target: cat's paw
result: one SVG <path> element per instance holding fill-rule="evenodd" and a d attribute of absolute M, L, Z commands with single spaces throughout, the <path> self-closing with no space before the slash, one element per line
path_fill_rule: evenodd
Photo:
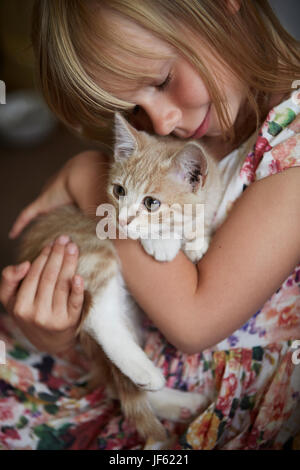
<path fill-rule="evenodd" d="M 199 248 L 199 241 L 187 242 L 184 248 L 184 252 L 189 259 L 194 263 L 197 263 L 204 255 L 207 251 L 209 246 L 210 239 L 208 238 L 204 238 L 201 248 Z"/>
<path fill-rule="evenodd" d="M 171 239 L 166 240 L 162 239 L 155 240 L 151 239 L 141 239 L 141 243 L 144 249 L 149 255 L 154 257 L 158 261 L 170 261 L 174 259 L 178 253 L 181 247 L 182 241 L 183 240 Z"/>
<path fill-rule="evenodd" d="M 207 250 L 188 250 L 190 251 L 185 251 L 185 253 L 190 260 L 191 261 L 195 264 L 202 259 Z"/>
<path fill-rule="evenodd" d="M 209 398 L 203 395 L 198 393 L 188 392 L 190 394 L 189 401 L 186 406 L 182 405 L 178 411 L 178 422 L 188 422 L 196 416 L 202 413 L 208 406 L 210 402 Z"/>
<path fill-rule="evenodd" d="M 129 377 L 135 384 L 141 388 L 146 391 L 157 391 L 163 388 L 165 384 L 165 379 L 161 370 L 157 368 L 152 364 L 150 368 L 141 367 L 139 363 L 131 362 L 130 372 L 128 369 L 126 372 Z"/>
<path fill-rule="evenodd" d="M 188 392 L 167 388 L 165 388 L 155 393 L 149 392 L 148 397 L 151 405 L 154 410 L 156 415 L 162 419 L 166 419 L 179 422 L 187 422 L 192 420 L 196 416 L 202 413 L 207 407 L 211 401 L 209 397 L 200 393 Z"/>

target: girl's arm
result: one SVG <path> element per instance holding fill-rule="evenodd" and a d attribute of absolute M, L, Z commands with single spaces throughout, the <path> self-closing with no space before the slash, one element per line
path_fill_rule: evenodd
<path fill-rule="evenodd" d="M 90 215 L 95 216 L 97 206 L 106 199 L 106 179 L 109 157 L 102 152 L 95 150 L 91 150 L 82 152 L 69 160 L 47 183 L 39 196 L 21 211 L 13 225 L 9 235 L 11 239 L 18 237 L 26 225 L 37 216 L 42 213 L 46 213 L 59 206 L 69 204 L 75 204 Z"/>
<path fill-rule="evenodd" d="M 140 306 L 169 341 L 181 351 L 192 354 L 212 346 L 227 337 L 246 322 L 266 302 L 293 270 L 300 259 L 300 168 L 291 168 L 283 172 L 253 183 L 236 202 L 228 218 L 216 233 L 204 258 L 194 266 L 181 251 L 172 262 L 160 263 L 145 253 L 139 242 L 128 240 L 116 240 L 115 244 L 121 259 L 123 272 L 127 285 Z"/>
<path fill-rule="evenodd" d="M 76 333 L 83 303 L 84 284 L 81 276 L 75 276 L 78 259 L 78 251 L 76 247 L 65 239 L 63 243 L 58 240 L 53 246 L 45 248 L 31 264 L 27 261 L 18 266 L 8 266 L 2 272 L 0 279 L 0 300 L 7 311 L 14 317 L 17 324 L 26 336 L 38 349 L 54 354 L 65 351 L 74 346 Z M 108 157 L 97 151 L 86 151 L 73 158 L 50 180 L 42 193 L 36 200 L 23 210 L 13 226 L 11 237 L 15 238 L 27 224 L 31 220 L 40 213 L 47 212 L 57 206 L 71 203 L 75 203 L 90 215 L 95 217 L 97 205 L 105 200 Z"/>

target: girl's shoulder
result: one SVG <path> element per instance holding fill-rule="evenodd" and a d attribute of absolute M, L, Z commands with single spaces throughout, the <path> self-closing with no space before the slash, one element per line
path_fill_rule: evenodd
<path fill-rule="evenodd" d="M 235 202 L 249 185 L 256 181 L 294 166 L 300 166 L 300 90 L 294 90 L 289 97 L 273 108 L 269 112 L 259 131 L 249 137 L 249 139 L 219 162 L 218 166 L 221 173 L 225 189 L 222 200 L 214 219 L 214 229 L 218 228 L 227 217 Z"/>
<path fill-rule="evenodd" d="M 300 166 L 300 90 L 292 93 L 290 97 L 270 110 L 258 133 L 220 162 L 220 167 L 226 180 L 226 187 L 222 201 L 219 207 L 214 222 L 217 229 L 227 217 L 235 202 L 252 183 L 285 170 L 292 167 Z M 293 338 L 298 338 L 300 329 L 299 296 L 299 285 L 300 265 L 298 265 L 285 281 L 261 308 L 240 328 L 229 337 L 219 343 L 215 348 L 221 350 L 235 348 L 249 348 L 261 346 Z M 291 238 L 297 241 L 298 227 L 293 218 L 293 228 L 285 228 L 285 241 L 278 245 L 276 256 L 287 257 L 287 238 L 290 234 L 291 229 L 295 235 Z M 269 206 L 271 198 L 265 201 L 263 197 L 258 199 L 253 205 L 255 212 L 259 205 L 269 216 Z M 285 182 L 293 180 L 293 191 L 300 186 L 295 178 L 295 174 L 292 170 L 285 178 L 279 180 Z M 279 207 L 278 203 L 281 198 L 281 191 L 276 190 L 274 195 L 275 207 Z M 247 256 L 240 258 L 240 264 L 250 270 Z M 258 272 L 257 277 L 263 285 L 265 276 Z M 247 241 L 252 248 L 256 243 L 255 238 Z M 278 222 L 285 227 L 284 216 Z M 270 279 L 274 275 L 270 269 Z M 251 214 L 251 206 L 247 215 Z M 282 211 L 283 215 L 286 215 L 286 211 Z M 263 186 L 257 185 L 257 189 Z M 269 184 L 270 180 L 264 183 Z"/>
<path fill-rule="evenodd" d="M 246 187 L 253 182 L 282 171 L 293 166 L 300 166 L 300 90 L 294 90 L 288 98 L 270 110 L 264 122 L 259 131 L 254 144 L 251 150 L 247 155 L 240 170 L 240 175 Z"/>

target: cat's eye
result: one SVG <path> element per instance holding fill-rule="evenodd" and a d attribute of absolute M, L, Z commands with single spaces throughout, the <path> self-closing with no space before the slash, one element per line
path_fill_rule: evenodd
<path fill-rule="evenodd" d="M 114 196 L 118 199 L 120 197 L 126 196 L 125 195 L 125 188 L 124 190 L 123 186 L 116 184 L 114 184 L 113 187 L 113 192 Z"/>
<path fill-rule="evenodd" d="M 145 206 L 148 211 L 154 212 L 159 209 L 159 208 L 161 204 L 159 200 L 153 198 L 149 196 L 145 198 L 143 202 Z"/>

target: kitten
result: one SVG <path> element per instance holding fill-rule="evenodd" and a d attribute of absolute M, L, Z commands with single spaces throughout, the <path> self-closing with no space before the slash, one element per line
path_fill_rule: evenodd
<path fill-rule="evenodd" d="M 162 373 L 147 356 L 142 349 L 143 339 L 141 324 L 143 313 L 127 290 L 122 276 L 120 262 L 113 244 L 110 240 L 96 237 L 96 222 L 72 206 L 65 206 L 40 217 L 27 229 L 21 243 L 19 260 L 34 260 L 43 247 L 61 234 L 69 234 L 79 248 L 80 253 L 77 271 L 84 279 L 86 289 L 83 310 L 77 333 L 85 353 L 90 357 L 93 370 L 92 388 L 102 383 L 111 391 L 112 396 L 118 396 L 125 416 L 134 423 L 141 436 L 161 440 L 165 440 L 165 429 L 156 417 L 179 421 L 184 420 L 181 416 L 182 409 L 189 410 L 190 419 L 209 403 L 209 398 L 198 393 L 183 392 L 164 387 L 165 380 Z M 200 259 L 208 248 L 212 219 L 221 197 L 222 185 L 215 163 L 205 154 L 197 143 L 180 141 L 170 138 L 159 138 L 137 131 L 126 122 L 121 115 L 117 114 L 115 128 L 116 141 L 107 190 L 110 200 L 118 215 L 116 224 L 122 232 L 126 226 L 129 237 L 137 239 L 148 233 L 151 228 L 156 236 L 165 232 L 171 219 L 170 205 L 177 203 L 172 225 L 175 234 L 181 234 L 182 222 L 178 216 L 183 204 L 205 203 L 204 245 L 194 234 L 190 242 L 190 235 L 195 219 L 195 212 L 186 218 L 189 225 L 188 236 L 180 239 L 140 239 L 145 251 L 160 261 L 168 261 L 174 258 L 181 247 L 193 261 Z M 187 248 L 190 243 L 193 249 Z"/>
<path fill-rule="evenodd" d="M 159 261 L 171 261 L 181 248 L 193 262 L 198 262 L 208 249 L 210 238 L 213 232 L 213 219 L 223 193 L 223 186 L 220 172 L 217 165 L 196 141 L 182 141 L 169 137 L 154 137 L 142 132 L 138 132 L 123 119 L 121 115 L 116 114 L 114 163 L 108 188 L 108 194 L 113 205 L 119 200 L 117 208 L 120 232 L 125 225 L 127 237 L 135 239 L 140 239 L 145 251 Z M 202 216 L 205 205 L 205 214 L 203 227 L 201 227 Z"/>

